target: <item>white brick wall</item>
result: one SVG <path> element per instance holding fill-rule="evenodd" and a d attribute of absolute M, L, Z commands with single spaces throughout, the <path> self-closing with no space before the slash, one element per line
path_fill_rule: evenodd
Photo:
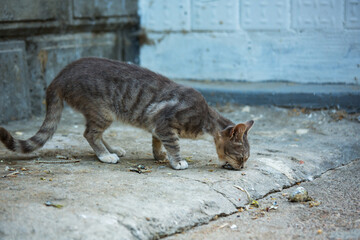
<path fill-rule="evenodd" d="M 312 82 L 316 83 L 337 82 L 360 84 L 360 0 L 139 0 L 139 12 L 142 27 L 154 44 L 141 46 L 140 59 L 141 65 L 175 79 L 222 80 L 243 80 L 252 81 L 275 80 L 285 80 L 299 82 Z"/>
<path fill-rule="evenodd" d="M 264 1 L 254 0 L 243 0 L 240 11 L 241 17 L 241 24 L 244 29 L 249 30 L 274 30 L 285 29 L 288 27 L 289 3 L 287 0 Z"/>

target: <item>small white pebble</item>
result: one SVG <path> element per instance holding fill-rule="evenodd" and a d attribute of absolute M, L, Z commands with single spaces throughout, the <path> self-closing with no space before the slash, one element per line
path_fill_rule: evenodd
<path fill-rule="evenodd" d="M 250 106 L 246 106 L 242 109 L 242 113 L 243 112 L 249 113 L 250 111 Z"/>
<path fill-rule="evenodd" d="M 296 132 L 296 134 L 301 135 L 307 134 L 309 130 L 307 129 L 297 129 Z"/>
<path fill-rule="evenodd" d="M 237 229 L 237 225 L 234 224 L 229 227 L 233 230 L 236 229 Z"/>

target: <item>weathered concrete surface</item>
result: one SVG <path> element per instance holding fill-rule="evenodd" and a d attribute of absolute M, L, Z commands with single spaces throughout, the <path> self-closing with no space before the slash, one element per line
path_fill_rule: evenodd
<path fill-rule="evenodd" d="M 309 202 L 305 203 L 295 203 L 287 201 L 287 197 L 299 186 L 295 186 L 284 190 L 280 193 L 271 194 L 259 201 L 260 207 L 237 213 L 227 217 L 221 218 L 206 225 L 195 228 L 183 234 L 177 234 L 166 239 L 188 240 L 191 239 L 197 240 L 226 239 L 295 239 L 360 239 L 360 205 L 359 198 L 360 158 L 347 165 L 328 171 L 320 177 L 311 182 L 302 183 L 301 186 L 306 188 L 311 196 L 321 205 L 310 207 Z M 278 209 L 266 211 L 266 208 L 272 206 L 276 201 Z"/>
<path fill-rule="evenodd" d="M 182 157 L 189 159 L 189 169 L 182 171 L 171 170 L 167 163 L 156 163 L 151 157 L 151 135 L 139 129 L 115 123 L 104 136 L 115 146 L 119 145 L 126 149 L 127 155 L 116 165 L 103 164 L 96 160 L 94 155 L 82 135 L 84 129 L 82 117 L 66 109 L 63 119 L 55 136 L 38 152 L 29 156 L 18 156 L 0 148 L 0 176 L 8 175 L 14 167 L 19 173 L 14 177 L 0 178 L 0 238 L 5 239 L 148 239 L 170 235 L 210 221 L 220 215 L 226 215 L 237 212 L 237 208 L 245 205 L 247 201 L 244 193 L 232 186 L 238 185 L 247 189 L 254 198 L 261 198 L 272 192 L 276 192 L 302 181 L 309 181 L 329 170 L 351 162 L 360 156 L 360 130 L 359 115 L 349 115 L 340 111 L 313 111 L 258 107 L 247 107 L 226 106 L 219 108 L 225 115 L 236 122 L 254 119 L 256 123 L 249 136 L 252 152 L 251 158 L 243 171 L 231 171 L 220 168 L 216 164 L 217 157 L 211 137 L 195 140 L 181 140 Z M 26 138 L 34 134 L 41 124 L 42 118 L 35 118 L 28 122 L 13 122 L 5 126 L 22 138 Z M 79 163 L 63 164 L 36 162 L 58 160 L 57 154 L 81 160 Z M 152 172 L 141 174 L 129 171 L 129 167 L 142 164 L 151 168 Z M 60 209 L 44 206 L 46 200 L 65 206 Z"/>

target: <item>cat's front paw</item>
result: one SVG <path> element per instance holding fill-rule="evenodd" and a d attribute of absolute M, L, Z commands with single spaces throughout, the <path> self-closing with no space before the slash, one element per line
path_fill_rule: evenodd
<path fill-rule="evenodd" d="M 186 169 L 188 168 L 188 164 L 187 161 L 183 160 L 179 160 L 181 161 L 172 162 L 171 160 L 170 165 L 171 165 L 173 169 L 177 170 L 181 170 Z"/>
<path fill-rule="evenodd" d="M 154 150 L 153 155 L 155 159 L 155 160 L 159 161 L 163 161 L 167 159 L 167 155 L 166 152 L 161 151 L 159 152 L 155 152 Z"/>
<path fill-rule="evenodd" d="M 120 157 L 124 157 L 126 155 L 126 151 L 123 149 L 119 147 L 115 148 L 117 149 L 112 149 L 112 151 L 110 151 Z"/>
<path fill-rule="evenodd" d="M 108 163 L 117 163 L 119 161 L 119 157 L 115 154 L 113 153 L 111 154 L 103 155 L 98 157 L 101 162 Z"/>

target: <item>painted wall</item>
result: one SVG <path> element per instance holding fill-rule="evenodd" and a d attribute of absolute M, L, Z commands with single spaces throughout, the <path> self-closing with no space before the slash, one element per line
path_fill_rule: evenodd
<path fill-rule="evenodd" d="M 140 64 L 174 79 L 221 80 L 244 80 L 249 81 L 282 80 L 306 83 L 346 83 L 359 85 L 360 73 L 360 0 L 139 0 L 139 12 L 141 23 L 147 38 L 140 50 Z"/>

